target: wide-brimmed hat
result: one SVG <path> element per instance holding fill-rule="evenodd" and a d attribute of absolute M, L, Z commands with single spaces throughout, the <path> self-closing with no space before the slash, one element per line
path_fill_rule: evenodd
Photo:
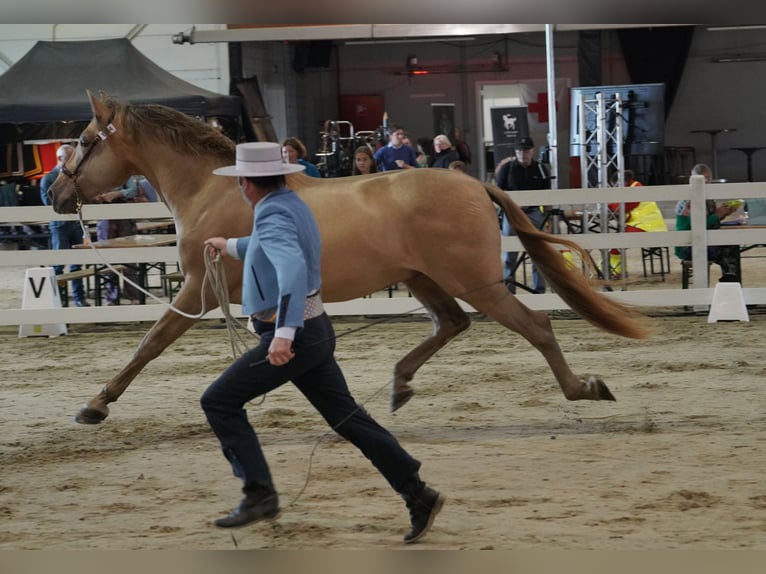
<path fill-rule="evenodd" d="M 236 164 L 215 169 L 213 173 L 217 175 L 248 177 L 254 177 L 284 175 L 298 172 L 306 169 L 302 164 L 283 163 L 280 144 L 271 142 L 249 142 L 236 145 Z"/>
<path fill-rule="evenodd" d="M 529 137 L 520 137 L 516 145 L 516 149 L 526 150 L 531 149 L 535 147 L 533 140 Z"/>

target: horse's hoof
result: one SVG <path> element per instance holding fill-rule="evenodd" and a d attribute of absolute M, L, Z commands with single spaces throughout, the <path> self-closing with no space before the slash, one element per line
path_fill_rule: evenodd
<path fill-rule="evenodd" d="M 603 400 L 616 401 L 616 399 L 607 386 L 603 381 L 597 381 L 597 391 L 599 400 Z"/>
<path fill-rule="evenodd" d="M 77 423 L 84 424 L 100 424 L 107 416 L 109 412 L 104 412 L 88 407 L 85 404 L 74 418 Z"/>
<path fill-rule="evenodd" d="M 391 395 L 391 412 L 394 412 L 400 408 L 404 405 L 411 399 L 414 394 L 414 392 L 411 387 L 405 387 L 404 389 L 397 391 L 393 391 Z"/>

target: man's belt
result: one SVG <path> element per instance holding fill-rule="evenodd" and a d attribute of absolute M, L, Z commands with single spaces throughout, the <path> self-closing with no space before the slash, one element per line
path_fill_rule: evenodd
<path fill-rule="evenodd" d="M 304 321 L 315 318 L 321 315 L 324 311 L 323 304 L 318 290 L 307 296 L 303 316 Z M 257 312 L 251 315 L 251 319 L 269 323 L 276 323 L 277 308 L 273 307 L 262 311 Z"/>

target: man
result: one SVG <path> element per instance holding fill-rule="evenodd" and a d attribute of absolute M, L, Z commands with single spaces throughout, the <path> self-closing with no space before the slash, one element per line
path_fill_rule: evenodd
<path fill-rule="evenodd" d="M 279 144 L 256 142 L 236 145 L 236 165 L 215 169 L 215 175 L 237 176 L 243 198 L 254 207 L 254 224 L 251 236 L 236 238 L 212 237 L 204 242 L 212 252 L 244 260 L 242 311 L 250 315 L 260 343 L 236 360 L 202 395 L 201 405 L 236 476 L 242 479 L 244 498 L 236 509 L 214 523 L 221 528 L 240 527 L 256 521 L 275 519 L 281 510 L 269 468 L 255 432 L 243 408 L 246 403 L 290 381 L 300 390 L 334 430 L 361 450 L 404 500 L 410 512 L 411 529 L 404 537 L 405 543 L 415 542 L 426 533 L 444 502 L 444 497 L 420 480 L 418 473 L 421 464 L 404 450 L 390 433 L 376 422 L 355 402 L 348 389 L 344 376 L 334 358 L 335 336 L 331 321 L 323 309 L 320 293 L 320 234 L 313 214 L 299 196 L 285 186 L 285 174 L 304 170 L 300 164 L 282 163 Z"/>
<path fill-rule="evenodd" d="M 48 223 L 51 234 L 51 244 L 53 249 L 70 249 L 75 245 L 83 243 L 83 232 L 79 221 L 52 221 Z M 63 144 L 56 150 L 57 165 L 42 178 L 40 186 L 41 201 L 45 205 L 52 205 L 48 192 L 50 187 L 56 179 L 61 169 L 73 154 L 75 150 L 71 145 Z M 73 279 L 71 283 L 74 302 L 77 307 L 86 307 L 90 306 L 86 299 L 84 287 L 82 279 Z M 54 265 L 54 271 L 57 275 L 63 273 L 65 265 Z M 72 264 L 69 271 L 77 271 L 81 269 L 81 265 Z"/>
<path fill-rule="evenodd" d="M 404 141 L 406 134 L 402 128 L 396 128 L 389 134 L 389 143 L 376 151 L 374 155 L 374 159 L 378 167 L 379 171 L 418 168 L 417 155 L 414 149 L 410 145 L 405 145 Z"/>
<path fill-rule="evenodd" d="M 533 159 L 535 148 L 532 138 L 528 137 L 520 137 L 517 142 L 513 159 L 507 158 L 499 163 L 495 172 L 495 182 L 502 189 L 510 191 L 550 189 L 550 178 L 546 168 L 539 162 Z M 515 272 L 518 256 L 518 252 L 507 252 L 505 256 L 505 267 L 504 274 L 507 286 L 512 293 L 516 293 Z M 529 218 L 538 229 L 542 228 L 545 221 L 545 215 L 540 206 L 527 206 L 522 208 Z M 532 291 L 538 294 L 545 293 L 546 285 L 543 277 L 538 271 L 536 265 L 532 261 Z M 515 233 L 504 214 L 502 220 L 502 235 L 513 236 Z"/>

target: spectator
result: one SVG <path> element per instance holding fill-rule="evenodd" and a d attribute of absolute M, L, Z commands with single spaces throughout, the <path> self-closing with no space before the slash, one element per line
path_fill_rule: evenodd
<path fill-rule="evenodd" d="M 467 167 L 465 163 L 463 161 L 459 160 L 454 160 L 456 161 L 452 161 L 448 166 L 448 169 L 458 171 L 465 173 L 467 173 Z"/>
<path fill-rule="evenodd" d="M 453 127 L 450 138 L 454 147 L 458 154 L 458 158 L 468 166 L 471 162 L 471 151 L 469 146 L 463 139 L 463 134 L 461 128 Z"/>
<path fill-rule="evenodd" d="M 51 233 L 51 244 L 53 249 L 69 249 L 76 245 L 83 243 L 83 231 L 79 221 L 51 221 L 48 226 Z M 56 179 L 62 168 L 74 153 L 75 149 L 71 145 L 63 144 L 56 150 L 57 165 L 42 178 L 40 189 L 41 200 L 44 205 L 51 205 L 51 198 L 48 193 L 50 187 Z M 87 307 L 91 305 L 86 301 L 83 279 L 75 279 L 70 282 L 74 303 L 78 307 Z M 63 274 L 64 265 L 53 265 L 55 274 Z M 82 267 L 76 263 L 69 267 L 70 272 L 79 271 Z"/>
<path fill-rule="evenodd" d="M 515 155 L 513 159 L 507 158 L 499 163 L 495 172 L 495 179 L 498 186 L 502 189 L 511 191 L 526 190 L 537 190 L 550 189 L 550 177 L 544 165 L 533 159 L 535 148 L 533 140 L 529 137 L 520 137 L 515 148 Z M 518 252 L 507 252 L 505 258 L 505 277 L 509 291 L 515 294 L 515 269 L 518 256 Z M 534 225 L 539 229 L 543 227 L 545 220 L 545 206 L 527 206 L 522 208 Z M 538 271 L 536 265 L 532 261 L 532 292 L 539 294 L 546 292 L 546 286 L 544 278 Z M 516 235 L 504 214 L 502 220 L 502 230 L 504 235 Z"/>
<path fill-rule="evenodd" d="M 364 175 L 372 173 L 377 173 L 377 169 L 371 148 L 367 146 L 361 146 L 355 149 L 352 173 L 351 175 Z"/>
<path fill-rule="evenodd" d="M 666 232 L 667 228 L 661 211 L 656 202 L 651 201 L 624 202 L 625 226 L 625 232 L 636 232 L 653 231 Z M 622 274 L 622 257 L 619 249 L 611 249 L 610 254 L 610 271 L 613 276 L 618 276 Z M 639 187 L 643 185 L 634 178 L 633 170 L 627 169 L 623 171 L 624 187 Z M 614 172 L 610 178 L 610 184 L 613 188 L 619 185 L 619 172 Z M 620 203 L 615 202 L 607 204 L 610 211 L 617 216 L 619 212 Z"/>
<path fill-rule="evenodd" d="M 722 274 L 719 280 L 721 282 L 739 282 L 739 245 L 716 245 L 707 247 L 707 254 L 708 260 L 720 265 Z M 706 229 L 717 229 L 721 227 L 721 220 L 738 209 L 733 205 L 719 205 L 713 200 L 706 200 Z M 676 205 L 675 211 L 676 217 L 676 231 L 691 231 L 690 200 L 680 200 Z M 691 175 L 700 175 L 704 176 L 706 184 L 710 184 L 712 180 L 712 169 L 705 164 L 696 164 L 691 171 Z M 683 261 L 692 261 L 692 246 L 675 246 L 675 254 Z"/>
<path fill-rule="evenodd" d="M 431 167 L 438 168 L 448 168 L 451 163 L 459 160 L 458 155 L 452 144 L 445 134 L 439 134 L 433 138 L 434 154 L 434 160 Z"/>
<path fill-rule="evenodd" d="M 118 237 L 128 236 L 137 234 L 135 219 L 120 219 L 118 220 L 98 220 L 97 225 L 97 240 L 101 241 Z M 138 189 L 135 177 L 130 177 L 123 185 L 101 194 L 95 199 L 99 203 L 107 203 L 112 204 L 133 202 L 137 195 Z M 119 285 L 119 279 L 112 273 L 105 273 L 103 293 L 104 306 L 120 305 L 121 295 Z M 135 286 L 126 281 L 123 285 L 122 297 L 129 300 L 132 304 L 137 304 L 140 299 L 140 293 Z M 134 283 L 139 284 L 139 275 L 137 266 L 126 266 L 124 276 Z"/>
<path fill-rule="evenodd" d="M 319 170 L 315 165 L 307 160 L 307 149 L 301 140 L 295 137 L 286 138 L 282 143 L 282 155 L 283 159 L 286 163 L 299 164 L 304 166 L 306 175 L 317 178 L 321 177 Z"/>
<path fill-rule="evenodd" d="M 428 158 L 424 151 L 422 146 L 418 143 L 413 144 L 412 140 L 406 132 L 401 143 L 410 147 L 415 151 L 417 167 L 427 167 L 428 163 Z"/>
<path fill-rule="evenodd" d="M 387 171 L 401 169 L 409 169 L 418 167 L 415 149 L 403 143 L 406 134 L 402 128 L 394 128 L 389 135 L 389 143 L 376 151 L 373 156 L 377 166 L 380 171 Z"/>

